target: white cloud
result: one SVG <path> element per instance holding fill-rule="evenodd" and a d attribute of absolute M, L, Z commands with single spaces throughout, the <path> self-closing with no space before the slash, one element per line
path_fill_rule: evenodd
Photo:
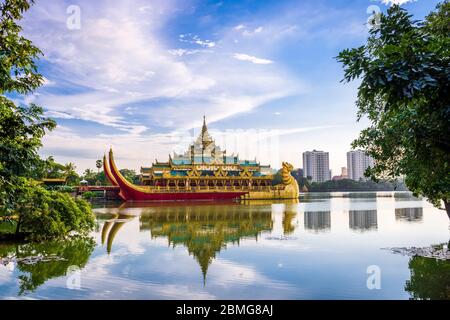
<path fill-rule="evenodd" d="M 183 34 L 179 35 L 179 41 L 182 42 L 193 44 L 196 44 L 202 47 L 212 48 L 215 47 L 216 43 L 214 41 L 205 39 L 206 40 L 202 40 L 198 35 L 186 34 Z"/>
<path fill-rule="evenodd" d="M 239 53 L 235 53 L 233 57 L 236 59 L 244 61 L 249 61 L 256 64 L 270 64 L 274 62 L 272 61 L 267 59 L 263 59 L 252 56 L 245 54 Z"/>
<path fill-rule="evenodd" d="M 64 112 L 54 111 L 49 111 L 45 112 L 45 114 L 46 117 L 62 119 L 74 119 L 74 116 L 70 114 Z"/>
<path fill-rule="evenodd" d="M 65 126 L 58 126 L 56 130 L 46 135 L 43 140 L 45 148 L 41 152 L 42 156 L 56 155 L 55 160 L 62 163 L 75 162 L 78 172 L 82 173 L 87 168 L 93 168 L 96 160 L 101 158 L 106 151 L 112 146 L 116 156 L 118 167 L 139 170 L 141 166 L 150 165 L 155 158 L 165 162 L 172 152 L 182 153 L 186 151 L 189 145 L 198 135 L 200 128 L 194 132 L 186 130 L 175 130 L 164 134 L 149 132 L 144 133 L 131 131 L 116 135 L 105 134 L 89 137 L 89 143 L 86 143 L 86 138 L 79 133 Z M 217 143 L 230 154 L 239 154 L 242 159 L 251 159 L 256 158 L 264 164 L 269 164 L 276 168 L 280 167 L 281 148 L 278 144 L 286 140 L 279 137 L 309 132 L 329 129 L 333 127 L 320 126 L 322 127 L 299 127 L 271 130 L 239 129 L 222 131 L 210 129 L 211 134 Z"/>
<path fill-rule="evenodd" d="M 415 0 L 382 0 L 383 3 L 387 5 L 394 5 L 396 4 L 401 5 L 405 3 L 412 2 L 417 1 Z"/>
<path fill-rule="evenodd" d="M 242 30 L 242 36 L 247 37 L 249 37 L 257 34 L 262 32 L 263 31 L 263 27 L 261 26 L 259 26 L 254 29 L 249 29 L 244 26 L 246 25 L 242 25 L 242 24 L 235 27 L 234 26 L 234 30 L 238 30 L 236 31 Z"/>
<path fill-rule="evenodd" d="M 204 90 L 214 83 L 213 79 L 209 79 L 189 69 L 185 63 L 174 60 L 173 56 L 167 52 L 155 35 L 156 31 L 170 15 L 162 12 L 170 11 L 167 2 L 161 1 L 158 5 L 160 10 L 148 12 L 144 17 L 123 1 L 114 2 L 114 6 L 84 1 L 79 6 L 83 8 L 83 28 L 77 32 L 65 30 L 64 3 L 40 3 L 32 8 L 26 17 L 24 29 L 27 34 L 45 53 L 45 58 L 53 67 L 53 75 L 85 89 L 89 92 L 55 95 L 43 94 L 41 102 L 44 106 L 52 111 L 64 111 L 76 118 L 95 121 L 112 126 L 121 127 L 120 121 L 127 121 L 119 115 L 113 115 L 117 109 L 127 104 L 156 98 L 185 95 L 197 90 Z M 193 39 L 208 46 L 213 46 L 210 42 L 199 39 Z M 150 26 L 143 23 L 151 21 Z M 99 17 L 98 12 L 102 13 Z"/>
<path fill-rule="evenodd" d="M 43 77 L 43 81 L 42 85 L 45 86 L 51 86 L 55 85 L 55 82 L 50 80 L 45 77 Z"/>
<path fill-rule="evenodd" d="M 145 13 L 152 10 L 153 9 L 152 6 L 142 6 L 141 8 L 140 6 L 138 10 L 143 13 Z"/>
<path fill-rule="evenodd" d="M 299 91 L 300 82 L 283 69 L 257 69 L 229 59 L 229 49 L 235 46 L 234 39 L 225 31 L 217 41 L 207 40 L 192 34 L 181 34 L 178 39 L 183 43 L 202 47 L 169 49 L 164 46 L 165 40 L 160 30 L 172 15 L 171 7 L 177 7 L 173 2 L 161 1 L 152 4 L 154 10 L 150 10 L 144 15 L 124 1 L 115 2 L 113 8 L 102 2 L 82 2 L 83 14 L 83 26 L 79 32 L 66 31 L 64 22 L 65 16 L 57 13 L 64 11 L 58 3 L 47 2 L 34 6 L 26 20 L 25 31 L 44 52 L 46 58 L 53 67 L 52 79 L 62 79 L 71 85 L 80 86 L 84 90 L 76 93 L 54 94 L 43 93 L 38 102 L 56 115 L 64 113 L 63 117 L 93 121 L 124 131 L 142 132 L 154 123 L 164 126 L 188 128 L 193 126 L 205 112 L 210 119 L 219 120 L 237 113 L 250 110 L 270 101 Z M 234 58 L 258 64 L 268 64 L 272 61 L 238 53 Z M 141 116 L 135 124 L 128 119 L 129 114 L 125 109 L 131 104 L 139 108 L 134 114 Z M 167 99 L 163 108 L 151 106 L 155 99 Z M 262 25 L 254 30 L 261 32 Z M 263 46 L 260 51 L 264 52 L 267 46 Z"/>
<path fill-rule="evenodd" d="M 122 158 L 124 167 L 138 168 L 147 159 L 161 158 L 166 159 L 172 144 L 178 144 L 180 137 L 172 132 L 186 130 L 199 125 L 203 114 L 207 115 L 209 123 L 252 110 L 277 99 L 304 92 L 305 85 L 280 63 L 268 68 L 262 68 L 257 64 L 270 64 L 274 61 L 240 53 L 234 54 L 234 59 L 229 59 L 236 50 L 236 37 L 242 35 L 232 28 L 226 27 L 212 37 L 202 36 L 187 33 L 170 40 L 164 33 L 168 20 L 172 20 L 185 2 L 155 0 L 150 8 L 142 9 L 139 1 L 115 1 L 113 5 L 103 1 L 80 0 L 79 4 L 82 9 L 82 29 L 76 31 L 66 30 L 64 2 L 40 2 L 27 12 L 24 22 L 24 33 L 43 51 L 51 73 L 52 90 L 43 86 L 39 96 L 34 97 L 37 103 L 45 107 L 49 116 L 71 120 L 78 119 L 99 123 L 98 132 L 106 126 L 118 131 L 114 133 L 89 135 L 89 144 L 85 143 L 87 131 L 79 132 L 77 128 L 69 133 L 58 129 L 45 138 L 43 153 L 58 155 L 57 160 L 63 162 L 79 159 L 79 168 L 89 168 L 109 145 L 113 144 Z M 261 55 L 271 51 L 271 36 L 278 30 L 254 21 L 252 32 L 264 34 L 255 46 L 256 37 L 240 38 L 239 45 L 242 50 L 252 49 L 252 54 Z M 170 134 L 163 135 L 153 131 L 154 126 L 167 127 Z M 172 49 L 168 44 L 178 39 L 182 46 Z M 235 27 L 241 31 L 245 29 L 243 25 Z M 58 87 L 64 89 L 57 94 Z"/>
<path fill-rule="evenodd" d="M 204 49 L 198 50 L 200 49 L 191 49 L 193 50 L 178 48 L 180 49 L 172 49 L 168 50 L 169 53 L 175 56 L 181 57 L 186 55 L 190 55 L 200 53 L 212 52 L 211 51 Z"/>

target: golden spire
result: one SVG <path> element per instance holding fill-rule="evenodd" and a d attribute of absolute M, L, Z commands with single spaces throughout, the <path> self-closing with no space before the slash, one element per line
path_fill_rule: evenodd
<path fill-rule="evenodd" d="M 203 149 L 204 149 L 212 143 L 212 138 L 209 134 L 206 123 L 206 118 L 204 114 L 203 119 L 203 123 L 201 135 L 201 142 Z"/>
<path fill-rule="evenodd" d="M 207 133 L 206 119 L 205 114 L 203 117 L 202 136 L 206 131 Z"/>

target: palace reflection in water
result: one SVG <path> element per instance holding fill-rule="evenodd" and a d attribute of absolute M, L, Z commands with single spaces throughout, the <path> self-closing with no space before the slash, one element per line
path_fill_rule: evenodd
<path fill-rule="evenodd" d="M 194 206 L 190 205 L 183 206 L 177 205 L 149 205 L 143 208 L 141 203 L 136 205 L 141 211 L 139 217 L 140 231 L 150 231 L 151 238 L 165 237 L 171 246 L 184 245 L 200 266 L 205 280 L 208 268 L 218 252 L 230 244 L 239 244 L 241 239 L 253 239 L 258 240 L 258 236 L 265 231 L 271 231 L 273 227 L 271 211 L 258 210 L 258 207 L 247 206 L 248 210 L 242 210 L 242 206 L 234 202 L 230 202 L 225 205 L 221 204 L 214 205 L 200 203 Z M 124 224 L 136 217 L 120 212 L 134 205 L 130 203 L 122 206 L 113 218 L 105 222 L 102 228 L 102 245 L 106 240 L 108 253 L 111 252 L 112 244 L 117 233 Z M 293 232 L 295 227 L 290 223 L 296 213 L 286 211 L 284 221 L 285 234 Z"/>
<path fill-rule="evenodd" d="M 151 209 L 143 210 L 140 219 L 140 226 L 141 230 L 150 230 L 152 238 L 162 237 L 166 237 L 170 245 L 175 246 L 180 244 L 185 246 L 190 254 L 197 260 L 201 268 L 204 279 L 206 278 L 208 267 L 219 251 L 226 247 L 227 243 L 239 245 L 240 240 L 244 238 L 253 238 L 257 240 L 260 233 L 264 231 L 268 231 L 272 230 L 272 223 L 271 214 L 267 212 L 260 212 L 251 210 L 242 212 L 234 205 L 226 206 L 200 206 L 193 210 L 189 207 L 178 207 L 173 210 L 167 210 L 167 208 L 161 207 L 157 209 Z"/>

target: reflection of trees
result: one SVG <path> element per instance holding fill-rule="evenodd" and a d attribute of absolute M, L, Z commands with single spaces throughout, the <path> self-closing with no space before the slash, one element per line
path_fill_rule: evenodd
<path fill-rule="evenodd" d="M 423 210 L 422 206 L 417 208 L 399 208 L 395 209 L 395 216 L 396 220 L 414 222 L 418 221 L 422 221 L 423 217 Z"/>
<path fill-rule="evenodd" d="M 271 212 L 265 211 L 254 211 L 250 207 L 246 207 L 231 205 L 227 206 L 223 205 L 202 205 L 198 206 L 158 207 L 144 209 L 140 218 L 140 224 L 141 230 L 150 230 L 152 237 L 163 237 L 167 238 L 170 245 L 175 246 L 180 244 L 187 247 L 189 254 L 193 255 L 200 265 L 205 278 L 209 266 L 216 256 L 216 254 L 226 247 L 227 243 L 239 244 L 240 240 L 246 238 L 253 238 L 257 239 L 259 234 L 263 231 L 268 231 L 272 229 L 272 225 Z"/>
<path fill-rule="evenodd" d="M 409 268 L 411 272 L 411 276 L 410 280 L 406 281 L 405 290 L 410 293 L 412 299 L 450 299 L 450 261 L 444 261 L 435 259 L 416 256 L 409 261 Z"/>
<path fill-rule="evenodd" d="M 95 242 L 93 238 L 87 237 L 76 237 L 67 240 L 36 243 L 18 244 L 0 247 L 0 256 L 13 255 L 17 260 L 17 268 L 23 273 L 18 276 L 20 284 L 20 288 L 19 295 L 32 291 L 50 279 L 66 275 L 68 268 L 75 265 L 79 268 L 83 268 L 86 264 L 95 247 Z M 37 257 L 35 256 L 50 257 L 49 261 L 37 261 L 30 264 L 25 263 L 22 259 L 28 257 Z"/>
<path fill-rule="evenodd" d="M 305 211 L 304 216 L 304 228 L 310 230 L 312 230 L 316 232 L 329 230 L 331 227 L 331 216 L 330 211 Z"/>
<path fill-rule="evenodd" d="M 377 229 L 377 210 L 349 210 L 349 225 L 351 229 L 362 232 L 367 231 L 373 229 Z"/>

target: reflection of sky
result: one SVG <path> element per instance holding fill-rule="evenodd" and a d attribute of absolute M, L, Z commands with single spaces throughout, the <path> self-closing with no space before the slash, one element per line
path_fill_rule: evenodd
<path fill-rule="evenodd" d="M 388 197 L 365 200 L 346 198 L 333 198 L 310 203 L 265 205 L 258 205 L 252 210 L 272 210 L 273 230 L 260 233 L 257 240 L 253 238 L 241 239 L 239 245 L 228 243 L 216 256 L 209 266 L 204 285 L 200 266 L 184 245 L 170 246 L 166 237 L 152 238 L 149 230 L 140 232 L 138 216 L 123 225 L 117 234 L 110 254 L 106 254 L 106 245 L 98 245 L 85 268 L 81 272 L 81 290 L 70 290 L 65 287 L 66 277 L 51 279 L 27 297 L 38 298 L 77 298 L 100 299 L 108 298 L 129 299 L 171 299 L 259 298 L 326 299 L 334 298 L 355 299 L 409 298 L 404 289 L 405 281 L 409 279 L 408 258 L 380 248 L 403 246 L 425 246 L 446 242 L 449 238 L 448 219 L 444 213 L 434 208 L 426 202 L 415 199 L 400 202 Z M 377 228 L 355 232 L 349 227 L 349 210 L 360 212 L 377 210 Z M 307 232 L 303 223 L 305 213 L 310 211 L 325 212 L 330 211 L 330 228 L 324 233 Z M 0 296 L 4 298 L 16 296 L 18 270 L 11 271 L 0 265 Z M 395 208 L 412 208 L 423 207 L 423 218 L 419 223 L 396 219 Z M 367 269 L 372 264 L 381 268 L 381 290 L 370 290 L 366 289 Z M 283 215 L 288 211 L 293 217 L 290 224 L 296 229 L 283 240 Z M 138 214 L 139 208 L 127 209 L 127 213 Z M 94 234 L 100 244 L 100 233 Z"/>

